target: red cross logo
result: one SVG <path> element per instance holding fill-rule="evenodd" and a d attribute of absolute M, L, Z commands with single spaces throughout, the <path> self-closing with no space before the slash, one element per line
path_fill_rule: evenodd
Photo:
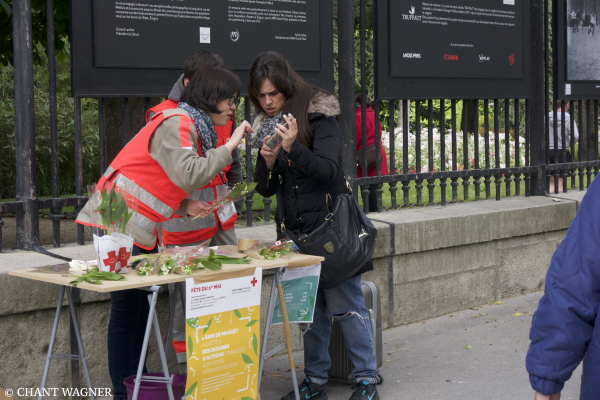
<path fill-rule="evenodd" d="M 128 250 L 124 247 L 121 247 L 119 250 L 119 254 L 120 268 L 126 268 L 128 263 L 129 258 L 131 253 L 127 251 Z"/>
<path fill-rule="evenodd" d="M 118 257 L 115 251 L 106 252 L 108 257 L 106 259 L 102 260 L 104 262 L 105 266 L 109 267 L 109 272 L 114 272 L 116 268 L 116 264 L 118 260 Z"/>
<path fill-rule="evenodd" d="M 253 277 L 253 280 L 251 282 L 252 286 L 254 287 L 258 281 L 257 281 L 255 277 Z"/>

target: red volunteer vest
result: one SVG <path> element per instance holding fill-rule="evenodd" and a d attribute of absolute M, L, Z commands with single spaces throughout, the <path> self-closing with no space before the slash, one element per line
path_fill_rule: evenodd
<path fill-rule="evenodd" d="M 222 212 L 214 212 L 212 218 L 198 219 L 190 221 L 190 218 L 185 218 L 185 223 L 179 219 L 184 217 L 174 216 L 172 220 L 163 224 L 163 242 L 167 245 L 177 245 L 205 241 L 213 237 L 217 233 L 219 223 L 225 231 L 232 228 L 237 220 L 237 212 L 230 216 L 230 214 Z M 208 202 L 213 201 L 219 197 L 218 191 L 219 186 L 227 184 L 226 174 L 232 166 L 228 165 L 222 170 L 220 174 L 214 177 L 210 183 L 199 189 L 195 192 L 203 191 L 203 193 L 193 193 L 188 197 Z M 217 141 L 216 148 L 224 145 L 231 136 L 232 126 L 231 120 L 226 126 L 215 126 L 215 130 L 217 135 Z M 172 100 L 165 100 L 147 111 L 146 118 L 148 120 L 150 116 L 165 110 L 177 108 L 178 103 Z M 201 149 L 200 136 L 199 138 L 198 148 Z"/>
<path fill-rule="evenodd" d="M 156 129 L 166 118 L 162 112 L 154 116 L 154 117 L 118 154 L 99 181 L 97 187 L 103 187 L 108 182 L 113 182 L 116 186 L 128 191 L 138 199 L 136 224 L 149 233 L 156 235 L 156 223 L 168 221 L 179 207 L 181 203 L 189 194 L 171 181 L 162 168 L 150 155 L 148 151 L 150 140 Z M 169 116 L 181 115 L 181 129 L 187 130 L 194 122 L 187 115 L 175 113 Z M 154 248 L 143 246 L 136 242 L 139 247 L 150 249 Z"/>

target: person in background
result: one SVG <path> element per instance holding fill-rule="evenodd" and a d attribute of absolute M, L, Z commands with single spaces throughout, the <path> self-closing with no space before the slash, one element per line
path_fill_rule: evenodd
<path fill-rule="evenodd" d="M 256 191 L 267 198 L 279 192 L 276 215 L 278 240 L 283 238 L 282 226 L 299 233 L 309 234 L 322 224 L 328 214 L 327 199 L 331 198 L 334 203 L 338 195 L 347 193 L 346 183 L 340 166 L 340 128 L 336 119 L 340 111 L 338 101 L 329 93 L 304 81 L 291 67 L 281 54 L 272 51 L 260 54 L 254 61 L 249 72 L 249 97 L 259 114 L 252 123 L 257 136 L 265 141 L 275 133 L 279 134 L 283 140 L 274 148 L 263 145 L 258 156 L 255 175 Z M 305 378 L 298 388 L 303 399 L 323 400 L 328 398 L 325 384 L 328 380 L 327 372 L 331 365 L 328 349 L 331 333 L 331 319 L 339 321 L 346 343 L 346 348 L 354 367 L 352 373 L 356 381 L 350 400 L 378 400 L 379 396 L 375 385 L 377 381 L 377 371 L 369 313 L 365 306 L 360 282 L 362 273 L 374 269 L 370 260 L 361 270 L 338 286 L 326 289 L 319 285 L 316 301 L 313 322 L 304 335 L 304 368 Z M 293 392 L 283 396 L 281 400 L 294 400 Z M 281 124 L 279 115 L 283 115 L 288 128 Z"/>
<path fill-rule="evenodd" d="M 554 111 L 549 111 L 549 133 L 548 142 L 549 164 L 560 163 L 567 163 L 573 161 L 569 149 L 572 139 L 575 144 L 579 138 L 579 133 L 575 121 L 573 124 L 573 130 L 571 133 L 571 117 L 569 113 L 569 102 L 557 100 L 555 104 L 556 116 L 556 121 L 554 118 Z M 555 193 L 555 177 L 550 177 L 549 193 Z M 558 188 L 559 192 L 563 192 L 563 179 L 558 178 Z M 564 126 L 565 136 L 565 143 L 563 143 L 562 127 Z M 558 158 L 555 159 L 555 148 L 558 153 Z M 562 119 L 563 106 L 564 108 L 564 122 Z M 555 134 L 558 140 L 555 143 Z"/>
<path fill-rule="evenodd" d="M 565 236 L 553 255 L 546 275 L 544 293 L 533 316 L 530 334 L 531 343 L 526 356 L 526 366 L 532 388 L 535 392 L 535 400 L 559 400 L 565 383 L 583 360 L 580 393 L 580 400 L 600 400 L 600 250 L 600 208 L 598 204 L 600 197 L 600 180 L 594 180 L 589 187 Z"/>
<path fill-rule="evenodd" d="M 595 13 L 592 13 L 590 17 L 588 35 L 591 31 L 592 36 L 593 36 L 595 28 L 595 26 L 597 22 L 596 15 Z"/>
<path fill-rule="evenodd" d="M 366 102 L 366 119 L 367 141 L 367 147 L 375 144 L 376 137 L 375 128 L 375 115 L 371 107 L 371 102 L 367 97 Z M 361 151 L 363 147 L 362 122 L 362 117 L 361 94 L 358 94 L 355 99 L 356 105 L 356 109 L 355 113 L 356 119 L 356 148 L 357 152 Z M 377 185 L 372 183 L 369 187 L 369 209 L 372 213 L 377 211 L 377 195 L 376 193 Z M 381 175 L 388 175 L 389 173 L 386 154 L 381 141 L 381 137 L 380 135 L 380 154 L 381 158 L 380 169 Z M 372 167 L 368 168 L 366 176 L 376 176 L 377 173 L 375 164 Z M 363 166 L 358 163 L 357 168 L 357 177 L 365 176 L 362 169 Z M 378 132 L 381 135 L 381 125 L 379 123 Z"/>
<path fill-rule="evenodd" d="M 140 252 L 158 252 L 157 226 L 175 215 L 207 217 L 208 213 L 200 201 L 186 199 L 192 191 L 207 184 L 233 160 L 231 154 L 251 129 L 249 123 L 245 121 L 234 131 L 229 141 L 223 146 L 216 148 L 217 136 L 213 125 L 225 126 L 237 107 L 241 81 L 232 71 L 221 67 L 205 67 L 193 77 L 183 92 L 177 109 L 166 110 L 159 113 L 120 151 L 98 183 L 98 187 L 103 187 L 105 183 L 112 183 L 117 187 L 124 182 L 134 182 L 139 188 L 137 216 L 133 217 L 134 225 L 132 235 L 135 243 L 133 255 Z M 111 292 L 111 314 L 108 329 L 108 351 L 109 371 L 113 385 L 114 400 L 127 400 L 127 394 L 123 379 L 137 372 L 148 314 L 149 306 L 145 292 L 135 289 Z M 90 203 L 78 215 L 77 222 L 86 225 L 92 224 Z"/>
<path fill-rule="evenodd" d="M 209 246 L 237 245 L 237 238 L 234 227 L 238 215 L 242 210 L 242 201 L 234 205 L 230 204 L 205 218 L 192 219 L 192 217 L 178 216 L 162 224 L 162 241 L 167 247 L 182 246 L 191 246 L 210 240 Z M 147 111 L 146 116 L 147 123 L 158 112 L 178 108 L 178 103 L 184 90 L 196 73 L 206 67 L 226 67 L 223 59 L 218 55 L 206 50 L 192 52 L 185 62 L 183 68 L 183 74 L 178 78 L 169 94 L 168 99 Z M 243 177 L 238 148 L 232 152 L 232 163 L 226 166 L 205 186 L 194 191 L 189 195 L 188 199 L 200 201 L 205 208 L 210 208 L 208 203 L 223 196 L 229 188 L 242 181 Z M 173 321 L 171 334 L 174 348 L 180 368 L 181 373 L 188 369 L 184 366 L 186 362 L 185 313 L 176 284 L 169 284 L 170 299 L 176 303 L 172 316 Z M 231 138 L 233 118 L 223 126 L 214 126 L 217 137 L 215 148 L 222 146 Z"/>

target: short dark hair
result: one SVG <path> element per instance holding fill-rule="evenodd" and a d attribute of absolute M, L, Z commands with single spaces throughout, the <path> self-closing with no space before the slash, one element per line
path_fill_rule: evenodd
<path fill-rule="evenodd" d="M 361 104 L 362 102 L 362 94 L 360 93 L 358 93 L 355 98 L 355 103 L 357 104 Z M 372 105 L 372 103 L 368 97 L 367 95 L 366 100 L 366 107 L 371 107 Z"/>
<path fill-rule="evenodd" d="M 218 54 L 211 52 L 207 50 L 202 50 L 200 51 L 193 51 L 187 58 L 184 63 L 183 68 L 183 74 L 184 78 L 191 80 L 192 78 L 198 70 L 205 66 L 209 66 L 214 67 L 216 66 L 225 67 L 224 61 Z"/>
<path fill-rule="evenodd" d="M 188 103 L 192 107 L 211 113 L 220 114 L 217 104 L 222 100 L 231 98 L 239 95 L 241 87 L 241 82 L 238 76 L 226 67 L 218 66 L 203 66 L 194 75 L 183 91 L 179 101 Z"/>

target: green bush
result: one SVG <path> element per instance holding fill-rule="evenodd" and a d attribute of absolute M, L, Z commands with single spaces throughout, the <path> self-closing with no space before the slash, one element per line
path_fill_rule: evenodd
<path fill-rule="evenodd" d="M 70 77 L 70 67 L 68 62 L 58 62 L 56 82 L 57 90 L 57 118 L 59 173 L 59 184 L 61 195 L 74 194 L 76 189 L 74 114 L 74 100 L 71 96 Z M 50 104 L 49 100 L 47 63 L 44 59 L 41 64 L 34 67 L 34 89 L 36 148 L 36 170 L 38 193 L 40 197 L 51 196 L 52 179 L 51 174 Z M 0 146 L 2 157 L 0 157 L 0 198 L 15 198 L 16 175 L 13 70 L 12 66 L 0 67 Z M 98 137 L 98 122 L 97 99 L 81 99 L 82 114 L 82 151 L 83 183 L 96 181 L 99 174 L 98 158 L 99 154 Z"/>

